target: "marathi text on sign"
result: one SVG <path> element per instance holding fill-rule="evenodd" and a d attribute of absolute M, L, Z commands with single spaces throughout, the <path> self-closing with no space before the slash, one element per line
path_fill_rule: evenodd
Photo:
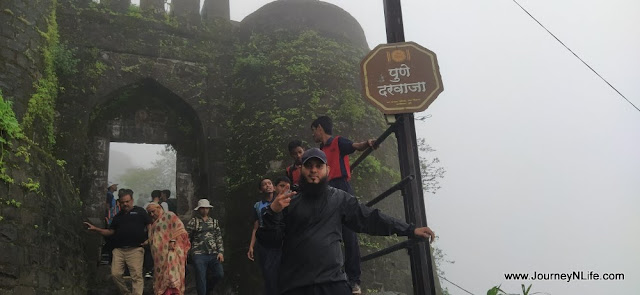
<path fill-rule="evenodd" d="M 363 89 L 363 93 L 367 101 L 371 103 L 386 114 L 394 114 L 424 111 L 443 89 L 435 54 L 415 43 L 414 42 L 379 45 L 366 56 L 361 63 L 361 73 Z"/>

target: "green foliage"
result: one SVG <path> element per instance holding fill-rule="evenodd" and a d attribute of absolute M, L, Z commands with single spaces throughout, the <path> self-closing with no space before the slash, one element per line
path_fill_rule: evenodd
<path fill-rule="evenodd" d="M 174 17 L 168 14 L 164 14 L 164 23 L 172 27 L 177 28 L 179 25 L 179 23 L 176 17 Z"/>
<path fill-rule="evenodd" d="M 20 145 L 22 146 L 18 146 L 15 155 L 19 157 L 23 157 L 25 162 L 28 163 L 30 162 L 30 157 L 31 153 L 29 151 L 29 147 L 24 145 Z"/>
<path fill-rule="evenodd" d="M 15 182 L 13 178 L 9 176 L 6 172 L 6 167 L 2 166 L 0 166 L 0 180 L 4 181 L 5 183 L 12 184 Z"/>
<path fill-rule="evenodd" d="M 1 201 L 3 201 L 6 205 L 15 207 L 16 208 L 20 208 L 22 204 L 22 203 L 14 199 L 7 200 L 1 199 L 0 200 Z"/>
<path fill-rule="evenodd" d="M 143 14 L 142 16 L 140 6 L 131 4 L 129 7 L 127 12 L 126 15 L 131 16 L 137 18 L 143 18 Z"/>
<path fill-rule="evenodd" d="M 30 135 L 34 142 L 41 144 L 46 150 L 50 150 L 55 143 L 54 125 L 55 113 L 55 100 L 58 94 L 58 79 L 55 71 L 54 58 L 54 51 L 59 45 L 59 41 L 58 28 L 56 18 L 55 8 L 47 20 L 47 32 L 43 34 L 46 40 L 46 45 L 42 48 L 42 52 L 44 60 L 44 76 L 34 83 L 35 92 L 29 101 L 27 111 L 23 119 L 22 124 L 26 134 Z"/>
<path fill-rule="evenodd" d="M 279 31 L 274 34 L 266 35 L 254 34 L 247 44 L 237 47 L 233 71 L 233 88 L 242 92 L 235 95 L 249 98 L 233 100 L 230 109 L 234 111 L 226 126 L 230 134 L 237 134 L 238 138 L 231 142 L 227 149 L 227 157 L 234 160 L 234 164 L 228 167 L 228 187 L 232 190 L 240 187 L 266 173 L 270 167 L 269 162 L 275 160 L 289 161 L 285 145 L 297 134 L 307 134 L 311 120 L 321 114 L 332 114 L 339 127 L 355 125 L 376 112 L 361 99 L 357 91 L 357 66 L 364 52 L 347 44 L 341 44 L 311 31 L 296 33 L 285 31 Z"/>
<path fill-rule="evenodd" d="M 96 61 L 93 68 L 89 69 L 88 71 L 88 75 L 93 78 L 97 78 L 103 75 L 104 71 L 107 69 L 107 65 L 106 65 L 100 61 Z"/>
<path fill-rule="evenodd" d="M 16 18 L 25 24 L 30 26 L 33 25 L 32 23 L 27 20 L 27 19 L 22 16 L 19 16 Z"/>
<path fill-rule="evenodd" d="M 264 70 L 268 65 L 268 60 L 264 55 L 260 54 L 250 54 L 244 57 L 242 56 L 237 58 L 233 70 L 235 75 L 242 76 L 247 76 L 252 77 L 261 76 Z"/>
<path fill-rule="evenodd" d="M 517 295 L 519 294 L 511 293 L 506 293 L 504 290 L 500 289 L 501 285 L 499 285 L 493 287 L 487 291 L 487 295 Z M 531 284 L 527 287 L 523 284 L 521 284 L 522 294 L 523 295 L 529 295 L 540 294 L 543 292 L 539 292 L 529 293 L 531 292 L 532 284 Z"/>
<path fill-rule="evenodd" d="M 500 288 L 501 285 L 497 286 L 495 286 L 490 289 L 487 291 L 487 295 L 498 295 L 499 293 L 500 292 L 505 293 Z"/>
<path fill-rule="evenodd" d="M 12 102 L 8 101 L 5 101 L 0 91 L 0 147 L 4 144 L 10 144 L 10 140 L 13 139 L 22 138 L 23 136 L 22 130 L 16 118 L 12 108 Z"/>
<path fill-rule="evenodd" d="M 6 172 L 7 168 L 4 159 L 6 153 L 8 153 L 4 146 L 9 146 L 13 143 L 11 141 L 15 139 L 19 139 L 24 137 L 21 127 L 16 118 L 12 108 L 12 103 L 9 101 L 5 101 L 0 91 L 0 179 L 7 183 L 13 183 L 14 181 Z"/>
<path fill-rule="evenodd" d="M 22 181 L 21 186 L 28 190 L 30 192 L 34 192 L 38 194 L 41 194 L 40 187 L 40 183 L 36 181 L 35 182 L 32 178 L 28 178 L 27 181 L 28 182 L 23 182 Z"/>
<path fill-rule="evenodd" d="M 430 193 L 435 194 L 437 190 L 441 188 L 439 182 L 440 179 L 444 178 L 446 172 L 445 168 L 439 165 L 440 161 L 438 157 L 432 158 L 428 158 L 426 155 L 436 150 L 432 148 L 426 143 L 425 139 L 418 139 L 418 146 L 420 154 L 420 166 L 422 178 L 422 183 L 423 189 L 425 193 Z"/>
<path fill-rule="evenodd" d="M 368 247 L 376 251 L 381 250 L 385 247 L 379 243 L 380 242 L 375 241 L 373 237 L 368 235 L 358 235 L 359 243 L 361 247 Z"/>
<path fill-rule="evenodd" d="M 52 46 L 51 52 L 53 56 L 53 63 L 57 74 L 62 75 L 70 76 L 75 74 L 78 72 L 77 67 L 79 60 L 75 56 L 77 48 L 68 48 L 68 45 L 64 43 L 59 43 Z"/>
<path fill-rule="evenodd" d="M 437 269 L 437 275 L 443 277 L 444 277 L 445 274 L 442 268 L 442 267 L 445 263 L 448 264 L 453 264 L 456 262 L 448 259 L 446 254 L 439 248 L 435 246 L 431 245 L 432 252 L 432 256 L 435 261 Z M 436 240 L 440 237 L 436 236 Z"/>

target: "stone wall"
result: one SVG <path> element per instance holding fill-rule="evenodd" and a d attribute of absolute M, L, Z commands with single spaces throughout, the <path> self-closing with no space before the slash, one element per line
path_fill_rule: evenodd
<path fill-rule="evenodd" d="M 46 42 L 45 34 L 48 30 L 48 20 L 55 5 L 55 0 L 3 0 L 0 9 L 0 89 L 6 99 L 14 102 L 14 109 L 19 119 L 25 114 L 29 99 L 34 91 L 34 83 L 43 76 L 43 65 L 42 48 Z"/>
<path fill-rule="evenodd" d="M 8 168 L 7 174 L 13 179 L 14 183 L 0 182 L 0 258 L 0 294 L 32 295 L 39 294 L 86 294 L 86 280 L 85 271 L 87 263 L 83 258 L 83 221 L 80 214 L 81 202 L 77 192 L 63 168 L 64 163 L 56 161 L 51 155 L 27 142 L 14 140 L 12 147 L 5 145 L 5 155 L 3 160 Z"/>
<path fill-rule="evenodd" d="M 83 258 L 82 220 L 79 214 L 81 203 L 77 191 L 64 170 L 64 162 L 56 160 L 48 150 L 40 148 L 35 142 L 27 139 L 19 139 L 0 144 L 0 166 L 3 176 L 0 182 L 0 258 L 0 294 L 86 294 L 85 262 Z M 55 33 L 51 20 L 55 21 L 55 0 L 6 0 L 0 8 L 0 90 L 5 101 L 11 101 L 19 123 L 27 112 L 30 100 L 37 91 L 36 84 L 46 76 L 45 53 L 52 39 L 50 34 Z M 7 140 L 7 134 L 0 130 L 0 134 Z"/>

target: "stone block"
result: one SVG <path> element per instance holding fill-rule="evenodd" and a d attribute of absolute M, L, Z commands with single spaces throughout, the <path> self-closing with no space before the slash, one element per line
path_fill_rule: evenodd
<path fill-rule="evenodd" d="M 33 213 L 26 210 L 21 210 L 20 218 L 21 222 L 21 224 L 25 225 L 25 227 L 29 228 L 33 228 L 35 229 L 42 225 L 37 224 L 36 221 L 36 215 Z"/>
<path fill-rule="evenodd" d="M 5 60 L 8 61 L 14 61 L 16 57 L 16 52 L 8 48 L 2 48 L 0 51 L 0 57 Z"/>
<path fill-rule="evenodd" d="M 17 229 L 12 225 L 4 223 L 0 224 L 0 242 L 7 242 L 12 243 L 16 241 L 18 236 Z"/>
<path fill-rule="evenodd" d="M 153 15 L 161 15 L 166 13 L 164 5 L 165 1 L 163 0 L 140 0 L 140 7 L 143 12 L 143 13 Z"/>
<path fill-rule="evenodd" d="M 172 14 L 177 17 L 182 21 L 191 24 L 196 24 L 200 22 L 200 0 L 172 0 L 172 7 L 173 9 Z"/>
<path fill-rule="evenodd" d="M 14 207 L 7 206 L 5 207 L 0 209 L 1 214 L 0 215 L 4 217 L 4 218 L 3 222 L 6 222 L 19 220 L 20 217 L 20 213 L 18 209 Z"/>
<path fill-rule="evenodd" d="M 0 252 L 0 264 L 15 265 L 21 265 L 24 261 L 23 256 L 23 252 L 21 248 L 13 244 L 8 243 L 0 242 L 0 249 L 3 249 Z"/>
<path fill-rule="evenodd" d="M 1 91 L 5 93 L 7 92 L 7 89 L 10 89 L 9 85 L 4 82 L 8 80 L 6 77 L 8 76 L 4 75 L 0 75 L 0 91 Z M 1 65 L 0 68 L 1 70 Z"/>
<path fill-rule="evenodd" d="M 37 285 L 37 281 L 36 270 L 32 267 L 25 267 L 20 273 L 19 275 L 18 282 L 20 285 L 31 286 L 35 286 Z"/>
<path fill-rule="evenodd" d="M 15 294 L 33 295 L 40 294 L 45 294 L 43 293 L 37 293 L 35 289 L 33 287 L 21 286 L 17 286 L 14 290 Z"/>
<path fill-rule="evenodd" d="M 15 36 L 15 31 L 11 25 L 6 22 L 2 21 L 4 22 L 0 22 L 0 36 L 3 36 L 9 38 L 14 38 Z"/>
<path fill-rule="evenodd" d="M 18 0 L 17 1 L 13 1 L 13 4 L 17 11 L 18 10 L 25 10 L 23 9 L 27 8 L 25 4 L 26 1 Z"/>
<path fill-rule="evenodd" d="M 202 17 L 205 19 L 210 20 L 214 18 L 221 18 L 226 20 L 230 20 L 230 5 L 229 0 L 204 0 L 202 11 Z"/>
<path fill-rule="evenodd" d="M 28 41 L 29 40 L 15 40 L 7 42 L 7 48 L 9 48 L 17 52 L 23 52 L 25 51 L 27 47 L 26 44 Z"/>
<path fill-rule="evenodd" d="M 0 277 L 4 277 L 8 280 L 17 280 L 20 274 L 20 272 L 18 266 L 14 265 L 7 264 L 3 264 L 1 265 L 0 266 Z M 15 283 L 19 283 L 19 279 L 18 281 Z M 0 285 L 2 285 L 1 282 Z"/>
<path fill-rule="evenodd" d="M 37 275 L 38 287 L 43 288 L 49 288 L 51 283 L 51 275 L 48 273 L 44 271 L 39 271 Z"/>
<path fill-rule="evenodd" d="M 9 290 L 13 290 L 13 287 L 16 285 L 14 280 L 11 279 L 4 276 L 0 273 L 0 291 Z M 15 293 L 7 293 L 3 292 L 2 294 L 17 294 Z"/>

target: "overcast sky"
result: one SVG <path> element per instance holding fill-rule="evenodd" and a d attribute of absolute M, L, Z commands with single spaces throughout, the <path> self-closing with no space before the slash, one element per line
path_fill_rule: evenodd
<path fill-rule="evenodd" d="M 594 271 L 598 273 L 624 273 L 625 281 L 534 281 L 532 290 L 558 295 L 573 294 L 638 294 L 640 285 L 640 114 L 537 24 L 511 0 L 446 0 L 406 0 L 402 2 L 406 39 L 427 47 L 438 55 L 445 90 L 425 113 L 433 117 L 417 124 L 418 136 L 426 138 L 447 171 L 441 190 L 427 199 L 428 223 L 441 237 L 436 243 L 456 264 L 444 266 L 447 278 L 475 294 L 485 294 L 491 286 L 500 284 L 511 293 L 520 292 L 520 284 L 530 281 L 506 281 L 503 274 L 513 272 L 560 273 L 578 271 Z M 520 0 L 522 5 L 630 100 L 640 107 L 640 0 L 586 0 Z M 363 0 L 330 1 L 352 14 L 362 25 L 371 48 L 386 41 L 381 1 Z M 231 19 L 239 21 L 271 0 L 231 0 Z M 444 281 L 452 294 L 467 294 Z"/>

